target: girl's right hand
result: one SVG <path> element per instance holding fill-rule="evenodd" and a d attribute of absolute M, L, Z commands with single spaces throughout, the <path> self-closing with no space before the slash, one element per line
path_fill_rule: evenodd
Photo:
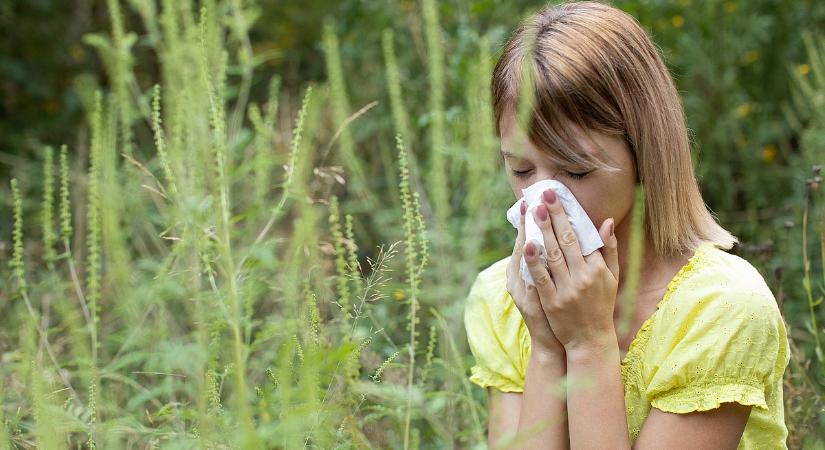
<path fill-rule="evenodd" d="M 536 288 L 527 284 L 522 278 L 520 267 L 525 243 L 525 216 L 526 204 L 522 201 L 520 221 L 517 236 L 512 255 L 509 261 L 506 274 L 507 282 L 507 290 L 513 299 L 523 318 L 528 329 L 531 339 L 531 352 L 539 352 L 550 355 L 564 355 L 564 347 L 558 340 L 548 322 Z"/>

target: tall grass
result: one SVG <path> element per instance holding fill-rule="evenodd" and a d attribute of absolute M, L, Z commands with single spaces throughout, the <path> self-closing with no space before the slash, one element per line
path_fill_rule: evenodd
<path fill-rule="evenodd" d="M 503 214 L 512 194 L 497 170 L 488 85 L 493 41 L 476 35 L 457 114 L 450 115 L 444 36 L 437 1 L 423 0 L 421 10 L 427 73 L 426 111 L 416 123 L 396 48 L 408 38 L 386 29 L 379 38 L 387 93 L 376 104 L 389 103 L 388 131 L 375 155 L 363 151 L 375 101 L 359 108 L 350 104 L 357 81 L 347 78 L 335 20 L 326 19 L 321 38 L 328 83 L 305 83 L 293 102 L 279 76 L 261 73 L 249 33 L 258 10 L 254 2 L 169 0 L 159 2 L 106 0 L 112 30 L 85 38 L 104 64 L 106 80 L 88 103 L 89 144 L 58 148 L 44 147 L 41 170 L 20 173 L 9 183 L 12 201 L 11 259 L 3 268 L 11 289 L 0 309 L 4 331 L 0 332 L 0 448 L 483 448 L 487 416 L 484 393 L 467 381 L 470 358 L 462 329 L 463 298 L 478 271 L 507 252 L 484 244 L 512 241 Z M 792 236 L 804 269 L 798 276 L 787 270 L 785 309 L 804 306 L 806 328 L 794 334 L 794 365 L 788 376 L 788 420 L 793 430 L 812 430 L 822 401 L 821 268 L 815 256 L 825 246 L 821 183 L 816 172 L 800 195 L 802 234 Z M 157 77 L 146 81 L 135 76 L 140 57 L 157 63 Z M 128 12 L 137 13 L 144 32 L 128 30 Z M 804 282 L 805 299 L 787 284 Z M 324 165 L 329 152 L 343 167 Z"/>
<path fill-rule="evenodd" d="M 801 270 L 792 274 L 793 278 L 785 282 L 784 269 L 780 278 L 780 300 L 791 280 L 797 283 L 795 292 L 799 292 L 801 298 L 781 302 L 786 317 L 801 317 L 800 324 L 791 323 L 791 362 L 786 375 L 786 413 L 792 432 L 788 444 L 794 447 L 814 448 L 825 446 L 825 334 L 825 314 L 822 304 L 825 299 L 825 197 L 822 192 L 822 166 L 825 161 L 825 117 L 822 107 L 825 102 L 825 36 L 815 36 L 806 31 L 802 35 L 807 52 L 810 76 L 803 76 L 797 67 L 788 67 L 792 80 L 792 100 L 783 106 L 789 123 L 801 136 L 801 147 L 796 165 L 801 175 L 797 185 L 802 199 L 798 214 L 800 224 L 793 236 L 797 242 L 789 241 L 787 251 L 801 260 Z M 789 231 L 795 226 L 790 221 L 787 227 Z"/>

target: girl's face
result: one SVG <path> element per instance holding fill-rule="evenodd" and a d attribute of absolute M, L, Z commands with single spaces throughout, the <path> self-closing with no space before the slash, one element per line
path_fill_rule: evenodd
<path fill-rule="evenodd" d="M 514 114 L 505 114 L 502 118 L 500 129 L 501 133 L 501 151 L 505 160 L 505 168 L 507 176 L 516 199 L 522 198 L 521 190 L 540 180 L 553 179 L 568 187 L 598 229 L 606 218 L 614 217 L 617 232 L 632 208 L 636 178 L 634 161 L 627 143 L 623 139 L 591 131 L 587 132 L 600 148 L 595 148 L 584 136 L 582 129 L 570 124 L 579 143 L 579 148 L 597 155 L 602 152 L 601 160 L 619 169 L 618 171 L 610 171 L 603 169 L 595 169 L 581 177 L 563 167 L 556 166 L 552 161 L 530 142 L 525 133 L 517 126 Z"/>

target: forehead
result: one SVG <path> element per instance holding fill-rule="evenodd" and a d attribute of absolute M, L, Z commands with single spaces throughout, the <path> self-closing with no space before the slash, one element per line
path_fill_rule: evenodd
<path fill-rule="evenodd" d="M 503 157 L 509 159 L 541 159 L 550 160 L 545 152 L 538 148 L 531 142 L 523 129 L 517 125 L 514 114 L 504 114 L 500 126 L 501 137 L 500 146 L 500 151 Z M 607 146 L 604 137 L 598 133 L 586 132 L 580 127 L 569 121 L 565 121 L 567 129 L 573 134 L 578 148 L 581 152 L 596 155 L 602 152 Z"/>

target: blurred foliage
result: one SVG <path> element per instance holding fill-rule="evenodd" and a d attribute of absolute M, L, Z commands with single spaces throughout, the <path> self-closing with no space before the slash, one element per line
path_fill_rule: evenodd
<path fill-rule="evenodd" d="M 825 28 L 825 3 L 812 0 L 761 0 L 737 1 L 646 0 L 614 2 L 638 18 L 661 48 L 681 91 L 693 137 L 699 179 L 731 180 L 727 183 L 702 184 L 707 202 L 727 224 L 737 223 L 737 231 L 749 239 L 769 239 L 754 228 L 753 217 L 771 221 L 782 216 L 782 205 L 795 181 L 789 168 L 798 152 L 798 136 L 782 118 L 781 106 L 789 97 L 789 72 L 803 70 L 804 52 L 800 31 Z M 84 120 L 81 97 L 88 106 L 93 79 L 102 82 L 100 61 L 80 38 L 88 32 L 112 28 L 103 3 L 89 0 L 7 0 L 0 5 L 0 74 L 0 118 L 0 173 L 8 175 L 11 167 L 21 168 L 37 160 L 43 143 L 64 142 L 72 144 L 83 137 L 74 132 Z M 253 81 L 253 99 L 265 96 L 270 73 L 282 76 L 284 94 L 294 106 L 301 83 L 326 79 L 321 32 L 325 17 L 334 17 L 351 104 L 356 109 L 378 98 L 380 104 L 369 113 L 375 119 L 354 131 L 354 139 L 365 154 L 377 154 L 373 138 L 390 130 L 388 103 L 380 101 L 385 95 L 380 35 L 385 28 L 394 29 L 404 92 L 427 92 L 426 53 L 419 3 L 411 0 L 388 2 L 380 0 L 262 2 L 249 36 L 260 65 Z M 478 0 L 439 2 L 439 15 L 444 32 L 447 118 L 452 118 L 461 111 L 462 81 L 466 79 L 468 63 L 482 34 L 497 49 L 521 17 L 542 2 Z M 150 52 L 151 33 L 134 44 L 139 64 L 134 74 L 143 91 L 156 76 L 157 65 Z M 428 123 L 426 95 L 404 95 L 419 134 Z M 124 11 L 127 28 L 142 32 L 141 12 L 143 0 L 129 0 Z M 775 183 L 780 189 L 763 189 L 767 183 Z"/>
<path fill-rule="evenodd" d="M 177 402 L 194 394 L 171 377 L 159 382 L 150 373 L 186 371 L 179 355 L 198 355 L 186 334 L 202 325 L 188 323 L 192 305 L 181 301 L 186 288 L 154 275 L 165 270 L 173 243 L 159 236 L 186 219 L 203 226 L 205 246 L 210 246 L 217 185 L 231 192 L 231 241 L 249 265 L 237 269 L 250 276 L 239 296 L 247 300 L 244 344 L 258 350 L 249 359 L 250 382 L 273 384 L 259 393 L 252 411 L 265 432 L 277 403 L 275 374 L 264 371 L 268 364 L 291 368 L 302 347 L 281 335 L 276 306 L 283 297 L 309 296 L 304 287 L 271 281 L 305 276 L 316 292 L 323 320 L 345 329 L 337 316 L 346 306 L 327 299 L 336 289 L 322 281 L 325 274 L 346 286 L 343 261 L 321 261 L 344 251 L 365 268 L 375 262 L 377 246 L 410 238 L 398 211 L 410 211 L 410 200 L 396 166 L 397 101 L 408 114 L 410 134 L 405 139 L 412 184 L 433 239 L 431 262 L 425 270 L 418 314 L 411 290 L 397 273 L 380 290 L 381 301 L 367 302 L 370 327 L 354 318 L 351 334 L 325 331 L 332 359 L 318 363 L 319 373 L 332 379 L 354 343 L 366 345 L 354 377 L 385 368 L 386 385 L 354 383 L 329 409 L 329 423 L 349 424 L 351 443 L 364 437 L 378 447 L 399 446 L 405 418 L 399 416 L 415 401 L 414 429 L 403 436 L 426 447 L 478 442 L 478 414 L 484 414 L 482 391 L 468 388 L 463 370 L 471 362 L 461 328 L 462 299 L 478 271 L 509 253 L 513 235 L 502 214 L 512 195 L 503 176 L 491 174 L 494 147 L 482 137 L 489 70 L 505 40 L 521 18 L 544 3 L 535 1 L 459 0 L 435 2 L 443 62 L 443 112 L 431 105 L 432 56 L 422 0 L 202 1 L 217 5 L 218 29 L 227 46 L 226 91 L 219 93 L 227 105 L 227 172 L 215 177 L 205 137 L 194 136 L 197 165 L 168 168 L 158 150 L 151 114 L 155 83 L 164 83 L 164 101 L 192 88 L 173 83 L 197 74 L 196 55 L 174 55 L 157 19 L 165 4 L 187 9 L 180 17 L 198 17 L 199 2 L 138 0 L 5 0 L 0 6 L 0 181 L 0 261 L 12 259 L 13 200 L 7 179 L 19 178 L 23 217 L 39 216 L 46 145 L 68 144 L 76 227 L 71 254 L 84 261 L 84 209 L 95 128 L 107 130 L 97 143 L 113 152 L 99 169 L 109 174 L 103 187 L 104 296 L 124 301 L 104 315 L 102 348 L 112 377 L 127 367 L 140 373 L 141 389 L 124 405 L 114 404 L 133 393 L 124 385 L 102 396 L 103 412 L 131 438 L 162 439 L 189 434 L 193 411 Z M 821 244 L 823 202 L 810 166 L 825 163 L 825 52 L 821 37 L 825 24 L 825 2 L 813 0 L 629 0 L 612 2 L 637 18 L 660 48 L 681 92 L 691 132 L 697 173 L 707 205 L 744 244 L 734 250 L 758 266 L 781 303 L 795 346 L 794 362 L 787 372 L 786 401 L 792 448 L 805 439 L 825 441 L 822 408 L 825 368 L 819 336 L 825 316 L 811 305 L 825 292 Z M 275 229 L 289 238 L 256 241 L 276 198 L 269 177 L 286 165 L 302 98 L 309 85 L 317 88 L 302 149 L 313 150 L 296 170 L 296 184 L 310 203 L 293 209 Z M 205 195 L 182 205 L 177 217 L 139 185 L 186 169 L 204 177 Z M 24 220 L 25 256 L 39 302 L 75 288 L 52 278 L 37 220 Z M 430 185 L 422 184 L 435 151 L 443 151 L 449 184 L 447 221 L 438 224 Z M 214 346 L 234 343 L 218 322 L 210 334 L 210 383 L 227 381 L 235 360 Z M 0 352 L 9 360 L 32 354 L 34 328 L 5 326 L 0 333 Z M 164 102 L 163 112 L 205 134 L 212 117 L 205 98 L 189 99 L 191 118 Z M 362 165 L 382 208 L 371 209 L 348 190 L 354 165 Z M 0 281 L 0 311 L 12 318 L 23 317 L 11 274 Z M 68 343 L 87 339 L 70 326 L 83 318 L 58 302 L 59 327 Z M 387 80 L 387 41 L 394 53 L 401 96 L 391 100 Z M 88 411 L 76 405 L 61 411 L 74 421 L 70 432 L 81 433 L 90 421 Z M 409 312 L 408 322 L 431 332 L 425 352 L 423 335 L 408 358 L 405 339 L 419 339 L 401 318 Z M 407 390 L 406 369 L 416 357 L 427 361 L 419 382 Z M 324 272 L 315 276 L 306 266 L 278 265 L 301 251 Z M 431 150 L 433 124 L 444 114 L 444 150 Z M 94 124 L 95 89 L 106 92 L 102 116 L 111 122 Z M 210 74 L 219 74 L 220 51 L 212 48 Z M 44 380 L 32 378 L 32 397 L 42 398 Z M 145 322 L 152 332 L 133 332 L 119 326 Z M 360 115 L 341 133 L 341 112 Z M 330 67 L 332 41 L 337 45 L 341 67 Z M 6 418 L 24 433 L 29 417 Z M 341 151 L 350 139 L 357 158 L 346 159 Z M 331 232 L 313 220 L 336 216 Z M 300 247 L 316 233 L 324 237 L 317 247 Z M 300 430 L 305 416 L 295 414 L 288 425 Z M 112 21 L 110 6 L 119 5 L 122 22 Z M 127 343 L 142 352 L 121 355 Z M 242 258 L 210 255 L 225 263 Z M 174 145 L 175 129 L 167 129 L 172 149 Z M 290 254 L 272 256 L 286 244 Z M 393 270 L 404 271 L 403 264 L 389 263 Z M 209 404 L 220 411 L 220 397 Z"/>
<path fill-rule="evenodd" d="M 81 104 L 72 83 L 82 75 L 99 75 L 99 67 L 90 50 L 81 40 L 84 34 L 104 23 L 105 15 L 98 19 L 89 1 L 30 0 L 7 0 L 0 3 L 0 92 L 0 174 L 6 179 L 12 167 L 37 159 L 39 150 L 45 142 L 65 142 L 74 144 L 78 140 L 77 131 L 84 118 Z"/>

